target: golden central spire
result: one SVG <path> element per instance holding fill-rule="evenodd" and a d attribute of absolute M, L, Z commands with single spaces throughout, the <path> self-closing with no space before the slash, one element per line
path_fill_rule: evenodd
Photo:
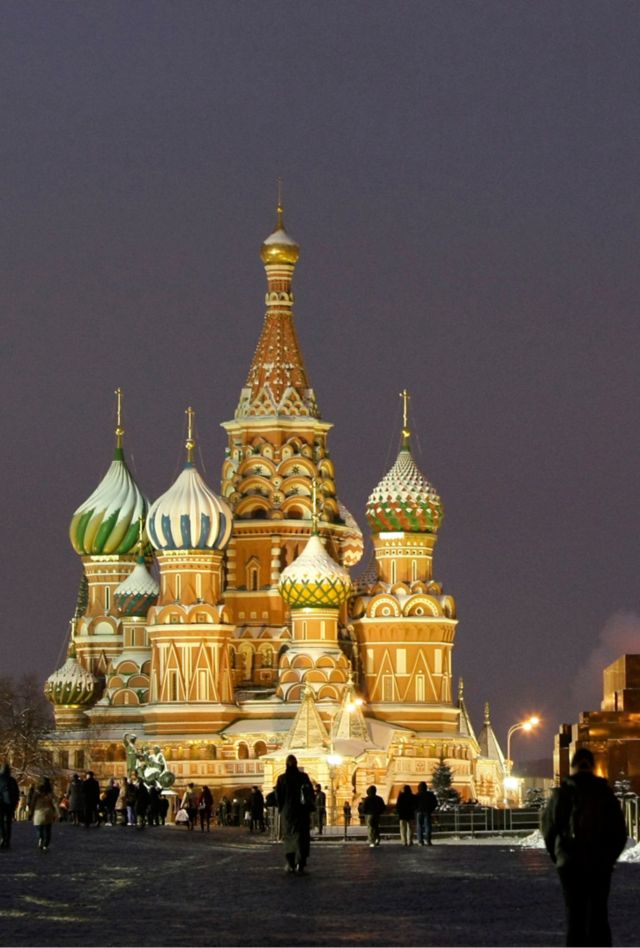
<path fill-rule="evenodd" d="M 195 446 L 195 441 L 193 435 L 193 420 L 196 413 L 190 405 L 185 411 L 187 418 L 187 438 L 185 445 L 187 452 L 187 463 L 193 463 L 193 453 Z"/>
<path fill-rule="evenodd" d="M 318 499 L 317 492 L 318 482 L 315 476 L 312 480 L 312 535 L 317 535 L 318 533 L 319 520 L 318 511 Z"/>
<path fill-rule="evenodd" d="M 402 440 L 402 445 L 404 449 L 409 447 L 410 430 L 408 426 L 408 413 L 410 397 L 411 397 L 406 387 L 399 395 L 403 401 L 403 417 Z"/>
<path fill-rule="evenodd" d="M 117 399 L 116 418 L 116 427 L 115 431 L 116 439 L 116 449 L 122 449 L 122 442 L 125 431 L 122 425 L 122 403 L 123 391 L 121 388 L 117 388 L 114 393 Z"/>

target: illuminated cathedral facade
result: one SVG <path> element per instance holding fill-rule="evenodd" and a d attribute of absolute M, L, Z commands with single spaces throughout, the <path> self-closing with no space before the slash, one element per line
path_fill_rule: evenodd
<path fill-rule="evenodd" d="M 476 736 L 464 700 L 461 681 L 454 695 L 452 655 L 457 623 L 455 601 L 433 577 L 433 556 L 444 511 L 438 494 L 418 468 L 412 454 L 407 392 L 403 393 L 404 422 L 397 460 L 369 497 L 365 513 L 375 555 L 357 580 L 351 574 L 363 555 L 363 534 L 340 500 L 326 438 L 332 425 L 322 419 L 305 369 L 294 325 L 292 281 L 300 250 L 285 229 L 280 206 L 276 228 L 260 249 L 267 276 L 266 313 L 256 351 L 233 419 L 222 423 L 228 437 L 218 494 L 205 483 L 194 461 L 193 411 L 188 409 L 184 470 L 164 494 L 150 504 L 128 470 L 123 446 L 122 393 L 117 391 L 116 453 L 102 481 L 73 515 L 69 537 L 84 569 L 65 664 L 48 678 L 45 690 L 55 709 L 56 727 L 49 745 L 62 772 L 90 767 L 100 779 L 125 776 L 127 767 L 123 735 L 137 735 L 137 747 L 160 745 L 179 787 L 190 781 L 209 785 L 217 796 L 259 784 L 268 791 L 291 751 L 314 780 L 331 787 L 334 812 L 363 795 L 371 782 L 390 801 L 404 784 L 427 780 L 443 759 L 450 767 L 460 796 L 493 806 L 502 800 L 505 763 L 486 710 L 482 731 Z"/>

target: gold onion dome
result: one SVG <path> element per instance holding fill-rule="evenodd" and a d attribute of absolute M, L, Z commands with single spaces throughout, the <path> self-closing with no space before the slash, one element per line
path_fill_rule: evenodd
<path fill-rule="evenodd" d="M 264 241 L 261 248 L 261 259 L 265 265 L 280 264 L 295 265 L 299 258 L 300 252 L 298 244 L 289 236 L 284 227 L 282 206 L 279 201 L 277 209 L 277 220 L 276 229 Z"/>
<path fill-rule="evenodd" d="M 160 551 L 183 550 L 223 549 L 230 539 L 232 527 L 232 512 L 226 501 L 216 495 L 206 484 L 194 465 L 192 456 L 195 445 L 192 434 L 193 410 L 189 408 L 186 412 L 189 418 L 189 425 L 187 441 L 187 459 L 184 469 L 170 488 L 151 505 L 147 519 L 147 529 L 150 540 L 155 549 Z"/>
<path fill-rule="evenodd" d="M 156 603 L 159 591 L 159 585 L 147 569 L 144 556 L 141 554 L 138 558 L 136 565 L 131 573 L 119 584 L 114 593 L 115 604 L 121 615 L 129 617 L 142 617 L 146 615 L 150 607 Z"/>
<path fill-rule="evenodd" d="M 45 696 L 56 706 L 69 706 L 88 705 L 92 704 L 97 695 L 99 684 L 97 678 L 77 661 L 74 646 L 71 646 L 68 657 L 63 666 L 47 678 L 44 689 Z"/>
<path fill-rule="evenodd" d="M 333 560 L 326 551 L 319 536 L 313 533 L 300 556 L 282 572 L 279 583 L 280 594 L 291 608 L 338 608 L 348 597 L 353 587 L 348 571 Z"/>
<path fill-rule="evenodd" d="M 70 540 L 75 551 L 81 555 L 125 555 L 132 552 L 138 540 L 138 522 L 140 517 L 144 517 L 148 508 L 148 503 L 136 484 L 125 463 L 122 445 L 123 429 L 121 425 L 121 393 L 118 389 L 118 424 L 116 430 L 116 445 L 114 457 L 104 477 L 91 495 L 74 513 L 70 527 Z"/>

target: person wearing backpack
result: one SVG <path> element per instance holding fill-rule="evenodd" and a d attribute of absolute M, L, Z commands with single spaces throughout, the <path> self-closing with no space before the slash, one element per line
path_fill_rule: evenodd
<path fill-rule="evenodd" d="M 608 919 L 608 900 L 613 866 L 626 844 L 627 832 L 621 807 L 606 780 L 594 774 L 595 760 L 588 748 L 580 748 L 574 754 L 571 763 L 572 772 L 553 793 L 542 815 L 541 824 L 547 850 L 558 871 L 566 908 L 568 946 L 612 946 L 612 937 Z"/>

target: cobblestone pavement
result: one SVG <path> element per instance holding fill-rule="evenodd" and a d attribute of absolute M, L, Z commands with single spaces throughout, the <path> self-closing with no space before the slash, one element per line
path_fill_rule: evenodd
<path fill-rule="evenodd" d="M 314 842 L 307 876 L 285 875 L 281 847 L 243 829 L 215 828 L 208 834 L 170 826 L 138 830 L 122 827 L 86 828 L 54 825 L 51 849 L 45 854 L 37 851 L 35 831 L 29 823 L 15 824 L 12 850 L 0 852 L 0 945 L 175 946 L 225 945 L 268 946 L 410 946 L 563 945 L 563 914 L 558 881 L 545 853 L 505 843 L 440 842 L 432 847 L 401 847 L 397 841 L 385 841 L 373 850 L 360 841 L 325 840 Z M 639 945 L 637 899 L 640 866 L 620 864 L 615 873 L 610 907 L 615 945 Z"/>

